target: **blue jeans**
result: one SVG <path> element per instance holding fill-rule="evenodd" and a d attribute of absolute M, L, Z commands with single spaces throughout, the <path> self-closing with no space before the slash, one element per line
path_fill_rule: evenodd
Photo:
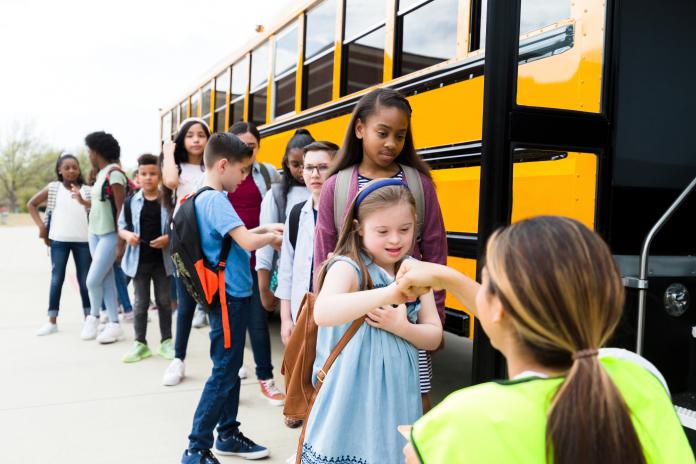
<path fill-rule="evenodd" d="M 69 258 L 70 252 L 72 252 L 81 296 L 83 311 L 85 316 L 89 315 L 90 309 L 90 302 L 86 282 L 87 273 L 90 267 L 91 257 L 88 242 L 63 242 L 53 240 L 50 246 L 51 253 L 52 271 L 49 295 L 49 300 L 48 317 L 58 317 L 60 301 L 67 263 Z"/>
<path fill-rule="evenodd" d="M 133 309 L 129 296 L 127 287 L 128 283 L 127 277 L 123 271 L 120 264 L 115 263 L 113 267 L 116 286 L 118 298 L 118 302 L 123 306 L 124 313 L 130 313 Z"/>
<path fill-rule="evenodd" d="M 90 314 L 95 317 L 99 317 L 102 302 L 104 302 L 110 322 L 119 323 L 118 314 L 117 292 L 113 268 L 116 258 L 117 237 L 115 232 L 101 235 L 89 234 L 89 246 L 92 256 L 92 262 L 86 280 L 91 306 L 91 310 Z"/>
<path fill-rule="evenodd" d="M 184 360 L 186 356 L 186 352 L 196 306 L 196 302 L 188 293 L 183 283 L 180 278 L 175 277 L 177 300 L 177 316 L 175 340 L 175 357 L 179 359 Z"/>
<path fill-rule="evenodd" d="M 249 311 L 250 298 L 238 298 L 227 295 L 227 308 L 231 332 L 231 348 L 225 350 L 222 322 L 222 314 L 219 304 L 213 307 L 209 315 L 210 329 L 210 354 L 213 365 L 212 373 L 205 385 L 194 416 L 192 430 L 189 436 L 189 450 L 204 450 L 211 449 L 214 443 L 213 431 L 217 425 L 218 436 L 228 437 L 236 431 L 240 424 L 237 419 L 240 391 L 240 380 L 238 376 L 238 371 L 242 365 L 246 328 Z"/>
<path fill-rule="evenodd" d="M 252 270 L 253 282 L 253 292 L 251 299 L 248 327 L 249 336 L 256 368 L 256 375 L 258 380 L 267 380 L 273 378 L 273 368 L 271 360 L 271 348 L 268 321 L 269 314 L 262 306 L 258 284 L 258 277 L 257 272 Z"/>

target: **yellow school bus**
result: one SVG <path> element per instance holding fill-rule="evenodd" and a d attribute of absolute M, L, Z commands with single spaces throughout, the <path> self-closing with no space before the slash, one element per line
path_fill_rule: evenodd
<path fill-rule="evenodd" d="M 181 120 L 191 115 L 204 118 L 214 131 L 222 131 L 238 120 L 252 120 L 258 125 L 263 139 L 258 158 L 279 166 L 285 145 L 297 127 L 306 127 L 316 139 L 341 143 L 353 106 L 363 93 L 381 85 L 395 88 L 406 94 L 413 108 L 413 133 L 417 151 L 430 164 L 448 233 L 449 265 L 475 277 L 482 131 L 484 46 L 487 8 L 485 0 L 317 0 L 300 3 L 287 17 L 232 55 L 225 64 L 161 112 L 161 140 L 171 140 Z M 518 102 L 527 105 L 596 112 L 600 109 L 605 9 L 601 0 L 522 0 L 518 81 Z M 594 224 L 597 161 L 594 154 L 545 150 L 521 150 L 515 154 L 512 221 L 539 214 L 559 214 L 577 218 L 592 228 Z M 446 329 L 473 338 L 473 318 L 452 298 L 448 296 Z"/>

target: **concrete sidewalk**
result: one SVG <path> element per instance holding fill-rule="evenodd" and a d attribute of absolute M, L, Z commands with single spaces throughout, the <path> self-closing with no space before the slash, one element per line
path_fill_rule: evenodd
<path fill-rule="evenodd" d="M 0 357 L 3 368 L 0 381 L 0 462 L 18 464 L 53 463 L 146 464 L 177 463 L 186 445 L 192 419 L 202 388 L 211 368 L 208 352 L 208 334 L 206 329 L 192 329 L 187 358 L 187 378 L 178 387 L 161 386 L 162 375 L 169 362 L 156 356 L 132 365 L 123 364 L 120 359 L 134 341 L 132 324 L 123 324 L 128 340 L 109 345 L 100 345 L 94 341 L 82 341 L 79 337 L 82 325 L 81 305 L 71 261 L 63 291 L 58 333 L 45 337 L 35 337 L 35 331 L 45 322 L 50 278 L 50 258 L 34 227 L 0 227 Z M 254 364 L 248 342 L 244 361 L 251 378 L 242 382 L 239 418 L 245 435 L 271 449 L 271 458 L 261 462 L 282 463 L 294 452 L 300 432 L 283 426 L 282 408 L 271 406 L 262 398 L 254 374 Z M 435 404 L 448 393 L 468 383 L 471 342 L 447 334 L 446 349 L 435 356 L 432 400 Z M 280 370 L 282 347 L 279 337 L 279 325 L 276 320 L 271 327 L 275 379 L 282 389 Z M 152 322 L 148 327 L 149 347 L 156 349 L 159 342 L 156 313 L 152 312 Z M 243 462 L 238 458 L 220 458 L 223 463 Z"/>

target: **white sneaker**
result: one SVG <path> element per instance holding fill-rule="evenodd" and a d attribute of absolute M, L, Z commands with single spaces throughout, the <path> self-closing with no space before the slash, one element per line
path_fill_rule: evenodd
<path fill-rule="evenodd" d="M 89 315 L 85 320 L 81 334 L 81 339 L 86 340 L 94 340 L 97 336 L 97 330 L 99 323 L 99 319 L 94 316 Z"/>
<path fill-rule="evenodd" d="M 96 338 L 98 342 L 102 344 L 106 344 L 113 343 L 123 338 L 124 334 L 120 324 L 111 322 L 105 325 L 107 326 L 98 334 Z"/>
<path fill-rule="evenodd" d="M 166 370 L 163 379 L 163 385 L 168 386 L 174 386 L 179 384 L 185 376 L 185 367 L 184 363 L 181 359 L 175 358 L 169 365 Z"/>
<path fill-rule="evenodd" d="M 248 377 L 248 373 L 246 368 L 243 365 L 239 370 L 238 375 L 240 379 L 245 379 Z"/>
<path fill-rule="evenodd" d="M 208 322 L 207 315 L 203 310 L 197 309 L 195 312 L 193 320 L 192 325 L 195 328 L 200 328 L 204 327 L 208 325 Z"/>
<path fill-rule="evenodd" d="M 57 332 L 58 331 L 57 326 L 58 325 L 50 322 L 48 322 L 42 326 L 36 333 L 37 336 L 44 336 L 52 334 Z"/>

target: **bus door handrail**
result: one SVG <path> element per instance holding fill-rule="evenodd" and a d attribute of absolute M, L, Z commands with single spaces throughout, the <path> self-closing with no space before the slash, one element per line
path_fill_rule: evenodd
<path fill-rule="evenodd" d="M 673 214 L 683 203 L 686 198 L 696 186 L 696 177 L 695 177 L 665 212 L 662 216 L 653 226 L 643 241 L 641 248 L 640 260 L 639 277 L 635 286 L 638 287 L 639 294 L 637 336 L 636 341 L 636 353 L 642 356 L 644 345 L 644 334 L 645 312 L 648 284 L 648 272 L 649 252 L 652 241 L 665 223 L 671 218 Z"/>

